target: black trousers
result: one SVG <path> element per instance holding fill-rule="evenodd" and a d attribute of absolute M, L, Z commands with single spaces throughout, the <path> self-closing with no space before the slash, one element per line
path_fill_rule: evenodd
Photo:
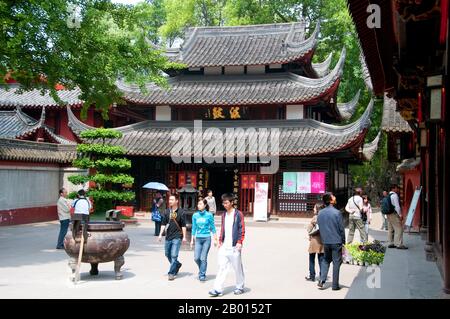
<path fill-rule="evenodd" d="M 77 236 L 82 226 L 84 241 L 86 243 L 88 236 L 88 232 L 87 232 L 89 220 L 89 215 L 83 214 L 74 214 L 72 218 L 73 223 L 72 234 L 75 241 Z"/>
<path fill-rule="evenodd" d="M 330 263 L 333 262 L 333 271 L 332 288 L 339 288 L 339 277 L 340 267 L 342 263 L 342 244 L 324 244 L 324 259 L 323 270 L 321 276 L 321 281 L 325 282 L 329 271 Z"/>
<path fill-rule="evenodd" d="M 161 227 L 161 221 L 157 222 L 155 220 L 155 231 L 154 236 L 159 236 Z"/>

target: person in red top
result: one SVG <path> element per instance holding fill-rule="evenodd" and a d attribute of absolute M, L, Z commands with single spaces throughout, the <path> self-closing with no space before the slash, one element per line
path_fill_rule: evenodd
<path fill-rule="evenodd" d="M 233 293 L 238 296 L 244 292 L 244 281 L 245 279 L 241 255 L 243 242 L 245 237 L 245 225 L 243 213 L 235 208 L 233 204 L 234 200 L 233 194 L 227 193 L 222 195 L 222 203 L 227 212 L 222 214 L 221 225 L 221 229 L 219 239 L 219 244 L 218 261 L 219 269 L 214 284 L 214 289 L 209 292 L 209 295 L 213 297 L 222 296 L 223 286 L 230 267 L 232 267 L 236 276 L 236 288 Z"/>

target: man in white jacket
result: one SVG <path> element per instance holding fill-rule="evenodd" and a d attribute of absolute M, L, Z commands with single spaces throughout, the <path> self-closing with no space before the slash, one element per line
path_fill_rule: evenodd
<path fill-rule="evenodd" d="M 356 188 L 353 196 L 349 198 L 345 209 L 349 214 L 349 226 L 348 243 L 352 243 L 354 238 L 355 228 L 357 228 L 360 234 L 361 242 L 367 242 L 368 239 L 363 220 L 362 219 L 361 212 L 363 208 L 363 203 L 362 192 L 361 188 Z"/>

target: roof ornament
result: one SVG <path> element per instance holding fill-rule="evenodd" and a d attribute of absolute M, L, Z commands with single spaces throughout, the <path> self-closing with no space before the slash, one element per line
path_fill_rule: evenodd
<path fill-rule="evenodd" d="M 282 40 L 281 43 L 281 53 L 285 55 L 287 52 L 287 46 L 285 40 Z"/>

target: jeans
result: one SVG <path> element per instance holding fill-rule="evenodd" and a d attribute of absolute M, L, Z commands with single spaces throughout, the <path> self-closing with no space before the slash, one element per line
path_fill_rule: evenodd
<path fill-rule="evenodd" d="M 310 253 L 309 256 L 309 275 L 314 281 L 316 276 L 315 267 L 315 259 L 316 253 Z M 318 261 L 319 265 L 320 277 L 322 277 L 324 258 L 324 253 L 317 253 Z"/>
<path fill-rule="evenodd" d="M 207 258 L 208 254 L 211 244 L 211 237 L 196 237 L 195 242 L 194 260 L 198 266 L 199 268 L 199 278 L 203 278 L 206 276 L 207 264 Z"/>
<path fill-rule="evenodd" d="M 339 274 L 340 268 L 342 261 L 342 244 L 324 244 L 324 261 L 323 270 L 321 276 L 321 281 L 324 282 L 326 281 L 328 274 L 330 263 L 333 262 L 333 271 L 332 288 L 339 288 Z"/>
<path fill-rule="evenodd" d="M 70 222 L 70 219 L 66 219 L 64 220 L 60 220 L 60 228 L 57 245 L 57 248 L 64 248 L 64 238 L 67 233 Z"/>
<path fill-rule="evenodd" d="M 161 220 L 160 222 L 156 222 L 155 220 L 155 231 L 154 236 L 159 236 L 161 227 Z"/>
<path fill-rule="evenodd" d="M 177 259 L 181 245 L 181 240 L 180 238 L 176 238 L 171 240 L 166 240 L 165 245 L 165 255 L 167 258 L 170 264 L 170 266 L 168 274 L 171 275 L 176 275 L 178 267 L 182 264 L 180 263 L 179 263 Z"/>

